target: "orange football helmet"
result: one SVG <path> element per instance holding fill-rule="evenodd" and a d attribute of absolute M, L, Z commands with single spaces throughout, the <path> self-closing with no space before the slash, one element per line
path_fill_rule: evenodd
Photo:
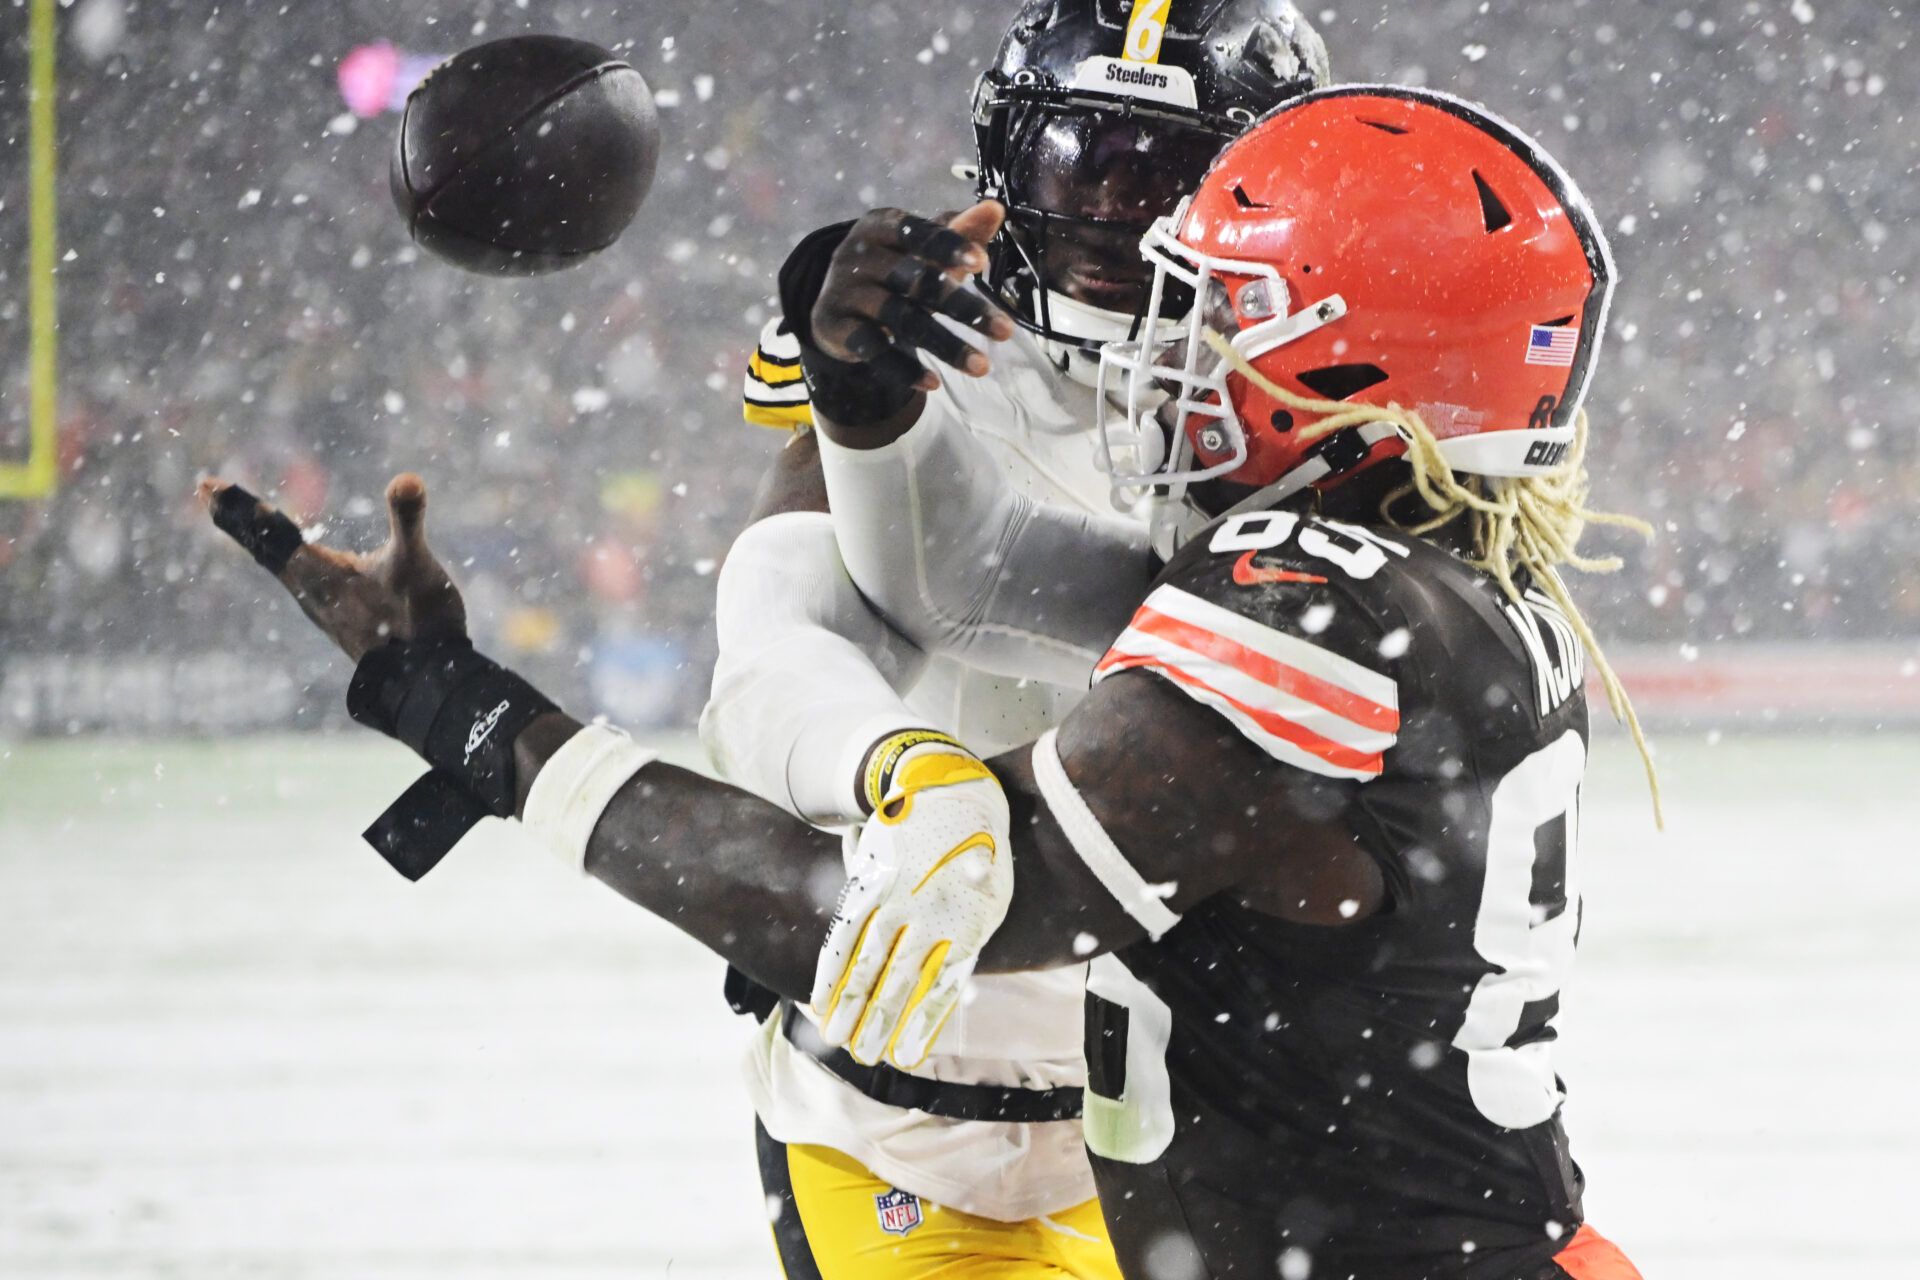
<path fill-rule="evenodd" d="M 1304 399 L 1401 407 L 1423 418 L 1455 471 L 1496 477 L 1549 473 L 1565 458 L 1601 344 L 1615 273 L 1605 236 L 1576 184 L 1535 141 L 1482 108 L 1442 93 L 1398 87 L 1347 86 L 1310 93 L 1277 108 L 1224 150 L 1192 196 L 1147 234 L 1142 251 L 1157 269 L 1143 332 L 1184 327 L 1186 340 L 1171 347 L 1116 342 L 1103 350 L 1101 391 L 1126 414 L 1107 431 L 1104 456 L 1118 492 L 1153 487 L 1178 499 L 1195 482 L 1220 477 L 1254 487 L 1330 484 L 1406 449 L 1397 427 L 1377 422 L 1314 439 L 1309 428 L 1323 417 L 1279 402 L 1204 341 L 1211 328 L 1266 380 Z"/>

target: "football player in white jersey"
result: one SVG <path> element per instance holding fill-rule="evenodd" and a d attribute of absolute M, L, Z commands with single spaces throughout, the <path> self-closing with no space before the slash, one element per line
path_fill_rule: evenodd
<path fill-rule="evenodd" d="M 901 249 L 970 251 L 961 235 L 891 209 L 814 233 L 795 250 L 781 273 L 782 314 L 766 326 L 746 376 L 745 419 L 793 432 L 719 578 L 719 660 L 701 731 L 720 775 L 823 827 L 856 828 L 920 760 L 964 750 L 985 757 L 1032 739 L 1057 723 L 1084 693 L 1101 646 L 1048 645 L 1045 599 L 1015 610 L 1021 659 L 982 670 L 971 627 L 953 652 L 906 643 L 855 590 L 837 547 L 800 359 L 817 311 L 847 302 L 844 287 L 822 299 L 827 278 L 853 279 L 853 310 L 895 317 L 903 298 L 929 302 L 919 344 L 966 372 L 933 391 L 933 399 L 985 444 L 1012 491 L 1096 522 L 1122 521 L 1095 446 L 1113 409 L 1095 393 L 1099 344 L 1137 335 L 1151 275 L 1139 253 L 1140 234 L 1194 187 L 1220 147 L 1276 104 L 1328 81 L 1327 53 L 1313 27 L 1285 0 L 1029 0 L 974 94 L 978 194 L 1000 201 L 1011 215 L 990 246 L 981 283 L 998 308 Z M 1080 1134 L 1083 972 L 1075 969 L 973 978 L 957 967 L 907 1007 L 861 1021 L 864 999 L 821 1008 L 827 1027 L 730 973 L 729 997 L 765 1020 L 748 1058 L 764 1186 L 782 1207 L 773 1225 L 788 1277 L 906 1276 L 933 1264 L 1005 1274 L 1112 1276 L 1114 1267 Z M 938 805 L 957 836 L 1007 844 L 1007 806 L 999 784 L 983 767 L 976 778 L 923 793 L 919 823 Z M 969 364 L 964 327 L 1001 340 Z M 901 971 L 936 970 L 938 953 L 895 956 Z M 858 375 L 824 393 L 864 395 Z M 938 380 L 914 363 L 908 376 L 929 389 Z M 884 416 L 889 405 L 862 400 L 862 411 Z"/>

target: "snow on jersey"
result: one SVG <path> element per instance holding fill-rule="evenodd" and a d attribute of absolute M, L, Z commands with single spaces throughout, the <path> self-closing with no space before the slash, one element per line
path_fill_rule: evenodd
<path fill-rule="evenodd" d="M 1121 1261 L 1138 1265 L 1168 1237 L 1191 1240 L 1204 1264 L 1195 1274 L 1270 1275 L 1281 1257 L 1302 1274 L 1389 1280 L 1532 1278 L 1581 1224 L 1580 1183 L 1559 1119 L 1563 1093 L 1551 1059 L 1558 1000 L 1580 926 L 1576 817 L 1588 734 L 1578 646 L 1564 617 L 1536 592 L 1516 603 L 1449 550 L 1384 526 L 1359 526 L 1283 510 L 1235 515 L 1181 550 L 1100 665 L 1099 679 L 1158 677 L 1216 712 L 1259 749 L 1299 774 L 1289 812 L 1309 812 L 1374 858 L 1390 893 L 1386 910 L 1343 929 L 1288 924 L 1225 893 L 1198 905 L 1158 941 L 1140 941 L 1096 962 L 1089 984 L 1087 1136 Z M 1281 849 L 1290 833 L 1278 823 L 1270 838 Z"/>
<path fill-rule="evenodd" d="M 1172 680 L 1192 697 L 1217 710 L 1258 746 L 1281 762 L 1328 776 L 1363 780 L 1377 776 L 1399 725 L 1397 690 L 1389 679 L 1318 644 L 1214 604 L 1176 585 L 1157 586 L 1097 667 L 1097 679 L 1129 669 L 1150 669 Z"/>
<path fill-rule="evenodd" d="M 1096 681 L 1130 669 L 1151 670 L 1219 712 L 1256 746 L 1281 762 L 1326 777 L 1365 781 L 1379 776 L 1400 729 L 1399 695 L 1394 680 L 1382 672 L 1395 646 L 1332 575 L 1351 583 L 1371 580 L 1394 558 L 1410 554 L 1404 545 L 1357 526 L 1268 510 L 1227 520 L 1212 533 L 1201 556 L 1178 556 L 1096 668 Z"/>

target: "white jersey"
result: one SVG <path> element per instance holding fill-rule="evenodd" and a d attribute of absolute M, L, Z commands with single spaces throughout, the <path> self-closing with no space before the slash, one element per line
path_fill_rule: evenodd
<path fill-rule="evenodd" d="M 821 1145 L 845 1153 L 891 1183 L 939 1204 L 1001 1221 L 1021 1221 L 1066 1210 L 1096 1195 L 1077 1119 L 1032 1123 L 946 1119 L 875 1102 L 789 1042 L 776 1014 L 754 1039 L 746 1075 L 757 1113 L 772 1137 L 783 1142 Z M 1090 384 L 1060 369 L 1037 338 L 1023 330 L 991 349 L 992 371 L 978 380 L 948 371 L 933 399 L 988 446 L 1012 489 L 1049 504 L 1111 516 L 1110 486 L 1095 457 L 1095 397 Z M 1082 1006 L 1085 971 L 1081 969 L 976 977 L 927 1060 L 911 1074 L 933 1080 L 1042 1090 L 1085 1085 Z M 990 675 L 935 654 L 905 701 L 931 725 L 952 732 L 973 751 L 989 756 L 1031 741 L 1063 719 L 1087 689 Z M 805 389 L 797 382 L 798 345 L 774 323 L 764 333 L 747 381 L 748 420 L 792 426 Z M 755 401 L 781 406 L 779 418 L 754 416 Z"/>

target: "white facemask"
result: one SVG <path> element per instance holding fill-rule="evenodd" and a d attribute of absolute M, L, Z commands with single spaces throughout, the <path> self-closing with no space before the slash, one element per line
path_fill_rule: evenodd
<path fill-rule="evenodd" d="M 1212 257 L 1179 242 L 1175 231 L 1185 216 L 1185 204 L 1172 215 L 1157 221 L 1142 240 L 1142 254 L 1156 269 L 1143 325 L 1160 339 L 1151 346 L 1117 339 L 1102 347 L 1098 391 L 1126 413 L 1109 424 L 1102 462 L 1118 495 L 1159 487 L 1176 503 L 1193 484 L 1231 474 L 1245 465 L 1248 457 L 1247 433 L 1233 408 L 1226 384 L 1229 364 L 1208 346 L 1209 311 L 1226 305 L 1224 276 L 1248 277 L 1240 286 L 1239 315 L 1262 318 L 1245 328 L 1221 318 L 1216 328 L 1229 330 L 1231 346 L 1249 362 L 1345 316 L 1346 302 L 1336 294 L 1296 311 L 1278 269 L 1270 264 Z M 1196 299 L 1183 321 L 1163 318 L 1169 276 L 1185 285 Z M 1212 454 L 1226 454 L 1222 462 L 1204 466 L 1191 444 L 1190 424 Z M 1174 421 L 1164 426 L 1158 409 L 1171 399 Z M 1162 362 L 1170 350 L 1179 363 Z M 1166 395 L 1148 397 L 1156 388 Z"/>

